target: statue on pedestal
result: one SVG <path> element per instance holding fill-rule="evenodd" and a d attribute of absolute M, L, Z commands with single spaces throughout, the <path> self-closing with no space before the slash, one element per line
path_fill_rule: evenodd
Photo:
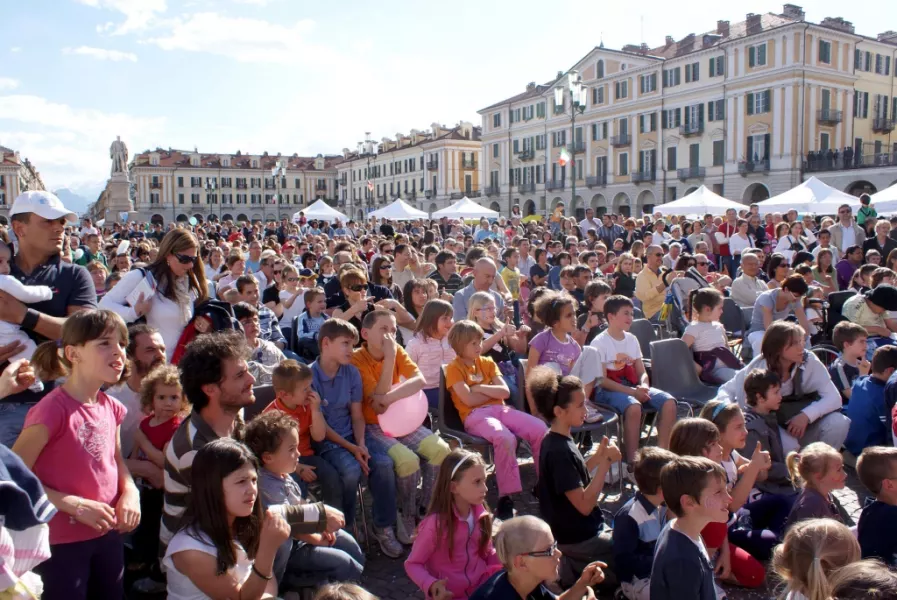
<path fill-rule="evenodd" d="M 110 157 L 112 161 L 111 176 L 114 177 L 117 175 L 125 175 L 127 178 L 128 168 L 128 150 L 126 144 L 120 140 L 120 136 L 117 136 L 117 139 L 112 144 L 110 148 Z"/>

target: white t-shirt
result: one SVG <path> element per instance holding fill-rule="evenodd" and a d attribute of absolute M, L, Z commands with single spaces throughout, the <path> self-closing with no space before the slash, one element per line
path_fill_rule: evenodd
<path fill-rule="evenodd" d="M 163 560 L 163 566 L 167 574 L 167 600 L 208 600 L 208 596 L 203 593 L 188 577 L 177 570 L 172 559 L 173 555 L 180 552 L 193 550 L 202 552 L 217 558 L 217 549 L 205 535 L 200 535 L 201 539 L 196 539 L 185 530 L 181 530 L 171 539 Z M 236 564 L 229 572 L 235 579 L 241 583 L 245 582 L 250 575 L 253 562 L 248 557 L 243 548 L 237 542 L 236 547 Z"/>
<path fill-rule="evenodd" d="M 299 316 L 305 309 L 304 293 L 307 290 L 300 288 L 298 296 L 291 306 L 287 309 L 285 302 L 291 298 L 293 293 L 284 289 L 279 292 L 279 297 L 284 306 L 284 311 L 280 321 L 283 326 L 290 327 L 294 317 Z"/>
<path fill-rule="evenodd" d="M 840 250 L 843 252 L 846 252 L 847 248 L 856 244 L 856 236 L 855 231 L 852 224 L 848 226 L 838 225 L 842 231 L 842 242 Z"/>
<path fill-rule="evenodd" d="M 142 409 L 139 393 L 132 390 L 126 381 L 121 384 L 108 389 L 107 394 L 116 399 L 124 405 L 127 410 L 126 414 L 120 426 L 121 446 L 123 457 L 127 459 L 131 454 L 134 447 L 134 437 L 141 421 L 146 416 Z"/>
<path fill-rule="evenodd" d="M 622 369 L 629 363 L 641 358 L 643 358 L 637 338 L 629 332 L 624 332 L 624 340 L 615 340 L 606 330 L 591 341 L 590 346 L 596 349 L 602 370 L 605 375 L 610 371 L 617 371 Z"/>
<path fill-rule="evenodd" d="M 694 339 L 692 350 L 698 352 L 708 352 L 720 347 L 727 347 L 727 340 L 724 326 L 718 322 L 709 323 L 696 321 L 689 324 L 682 335 L 691 335 Z"/>

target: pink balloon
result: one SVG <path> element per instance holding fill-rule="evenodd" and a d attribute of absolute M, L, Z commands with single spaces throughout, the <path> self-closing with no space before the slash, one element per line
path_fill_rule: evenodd
<path fill-rule="evenodd" d="M 423 424 L 428 412 L 428 403 L 422 390 L 417 393 L 399 400 L 391 404 L 384 413 L 378 416 L 379 424 L 385 434 L 394 438 L 406 436 L 413 432 Z"/>

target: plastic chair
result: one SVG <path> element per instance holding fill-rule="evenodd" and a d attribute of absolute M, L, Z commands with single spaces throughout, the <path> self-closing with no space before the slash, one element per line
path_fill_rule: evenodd
<path fill-rule="evenodd" d="M 255 398 L 255 402 L 251 405 L 243 408 L 243 414 L 244 422 L 248 423 L 250 421 L 264 410 L 276 397 L 275 391 L 272 385 L 254 386 L 253 391 Z"/>
<path fill-rule="evenodd" d="M 296 352 L 299 346 L 298 340 L 299 326 L 299 316 L 297 315 L 292 318 L 290 326 L 290 332 L 289 345 L 290 349 Z"/>
<path fill-rule="evenodd" d="M 721 317 L 721 323 L 730 337 L 740 337 L 744 334 L 746 322 L 745 323 L 744 314 L 742 310 L 732 298 L 724 298 L 723 311 Z"/>
<path fill-rule="evenodd" d="M 857 293 L 855 289 L 831 293 L 828 298 L 828 302 L 826 330 L 827 339 L 831 339 L 832 333 L 835 326 L 844 319 L 842 312 L 844 304 Z"/>
<path fill-rule="evenodd" d="M 661 339 L 652 323 L 646 319 L 639 319 L 632 322 L 629 332 L 635 336 L 638 340 L 642 355 L 643 361 L 647 369 L 652 366 L 651 360 L 652 356 L 651 346 L 651 342 Z"/>
<path fill-rule="evenodd" d="M 701 407 L 717 395 L 717 388 L 707 385 L 700 381 L 696 372 L 692 352 L 682 339 L 672 338 L 651 342 L 653 361 L 653 373 L 652 386 L 668 393 L 680 402 L 684 402 L 693 407 Z"/>
<path fill-rule="evenodd" d="M 460 415 L 450 397 L 445 382 L 445 364 L 440 368 L 440 378 L 438 408 L 438 428 L 440 435 L 456 442 L 461 449 L 466 445 L 481 449 L 487 462 L 492 462 L 492 444 L 483 438 L 467 433 L 464 429 Z"/>

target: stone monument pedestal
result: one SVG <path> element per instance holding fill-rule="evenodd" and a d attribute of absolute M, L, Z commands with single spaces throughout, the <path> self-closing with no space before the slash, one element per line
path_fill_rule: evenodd
<path fill-rule="evenodd" d="M 106 197 L 106 223 L 122 223 L 127 220 L 122 218 L 122 214 L 128 214 L 130 219 L 130 215 L 133 211 L 132 204 L 130 198 L 130 185 L 127 174 L 123 173 L 114 175 L 108 180 L 104 193 Z"/>

